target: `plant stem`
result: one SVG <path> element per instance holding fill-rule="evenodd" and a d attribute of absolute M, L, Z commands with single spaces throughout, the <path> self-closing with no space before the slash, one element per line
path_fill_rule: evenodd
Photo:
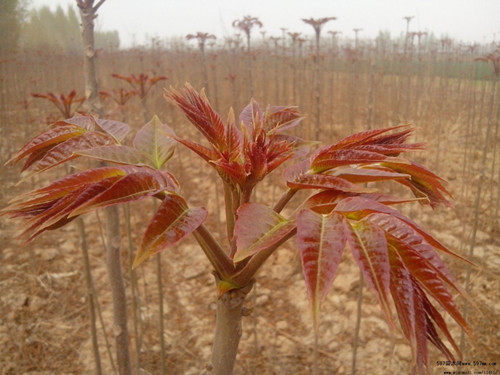
<path fill-rule="evenodd" d="M 298 190 L 296 189 L 289 189 L 288 191 L 281 196 L 279 200 L 273 208 L 275 212 L 280 213 L 286 205 L 288 203 Z"/>
<path fill-rule="evenodd" d="M 214 375 L 232 375 L 239 343 L 242 332 L 242 316 L 244 315 L 243 304 L 247 295 L 252 288 L 253 283 L 249 283 L 248 285 L 241 289 L 232 290 L 223 294 L 217 302 L 215 334 L 211 360 L 212 371 Z M 220 281 L 216 279 L 216 282 Z"/>
<path fill-rule="evenodd" d="M 224 278 L 230 277 L 235 269 L 233 262 L 224 251 L 216 239 L 212 235 L 204 225 L 200 225 L 193 233 L 196 239 L 217 273 Z"/>
<path fill-rule="evenodd" d="M 295 235 L 297 231 L 296 228 L 291 231 L 278 242 L 274 245 L 266 249 L 261 251 L 250 258 L 250 259 L 241 270 L 232 276 L 231 279 L 239 285 L 245 285 L 252 280 L 267 258 L 280 246 Z"/>
<path fill-rule="evenodd" d="M 224 194 L 225 204 L 226 220 L 226 224 L 228 241 L 231 243 L 233 236 L 235 220 L 233 205 L 233 195 L 231 186 L 227 183 L 224 183 Z"/>

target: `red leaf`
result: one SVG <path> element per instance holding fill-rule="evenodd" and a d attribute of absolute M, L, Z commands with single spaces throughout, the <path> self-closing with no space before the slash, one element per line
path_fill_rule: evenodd
<path fill-rule="evenodd" d="M 215 151 L 213 150 L 193 142 L 175 137 L 176 140 L 185 146 L 193 151 L 201 157 L 206 161 L 213 161 L 218 159 L 220 155 Z"/>
<path fill-rule="evenodd" d="M 125 123 L 119 121 L 106 119 L 94 119 L 97 125 L 103 130 L 114 138 L 118 142 L 123 141 L 127 135 L 131 130 L 129 125 Z"/>
<path fill-rule="evenodd" d="M 175 194 L 168 194 L 165 198 L 155 214 L 146 231 L 143 237 L 140 248 L 133 262 L 133 268 L 135 268 L 154 254 L 174 245 L 183 238 L 191 233 L 199 227 L 206 218 L 208 212 L 203 208 L 189 208 L 184 200 L 179 196 Z"/>
<path fill-rule="evenodd" d="M 373 129 L 356 133 L 345 138 L 338 142 L 333 145 L 329 146 L 328 150 L 336 150 L 340 149 L 351 148 L 355 146 L 363 144 L 368 143 L 376 137 L 380 135 L 396 129 L 398 129 L 408 126 L 406 125 L 398 126 L 380 129 Z"/>
<path fill-rule="evenodd" d="M 470 336 L 472 331 L 454 303 L 453 297 L 448 291 L 440 276 L 427 260 L 420 255 L 417 250 L 411 248 L 406 246 L 400 242 L 391 241 L 391 243 L 400 256 L 406 268 L 410 271 L 413 276 L 425 289 L 429 294 L 433 296 L 450 315 Z"/>
<path fill-rule="evenodd" d="M 390 267 L 386 239 L 383 231 L 375 226 L 363 221 L 348 221 L 347 240 L 354 257 L 368 284 L 375 292 L 389 324 L 393 326 L 391 311 L 388 300 L 388 296 L 390 277 Z"/>
<path fill-rule="evenodd" d="M 79 157 L 73 153 L 78 150 L 82 150 L 111 143 L 113 142 L 110 136 L 97 132 L 87 132 L 69 139 L 57 145 L 49 150 L 42 158 L 31 165 L 27 171 L 23 172 L 22 176 L 25 178 L 31 175 L 51 168 L 72 159 Z"/>
<path fill-rule="evenodd" d="M 424 167 L 413 162 L 409 163 L 401 163 L 393 161 L 388 161 L 381 163 L 382 166 L 389 168 L 397 172 L 407 174 L 411 176 L 411 180 L 398 180 L 399 183 L 409 186 L 417 197 L 423 196 L 428 197 L 432 207 L 442 204 L 450 206 L 450 203 L 446 197 L 447 196 L 452 197 L 451 195 L 441 182 L 441 181 L 445 181 Z"/>
<path fill-rule="evenodd" d="M 255 203 L 248 203 L 239 207 L 234 230 L 234 235 L 236 240 L 237 250 L 234 257 L 234 261 L 238 262 L 263 250 L 270 247 L 278 242 L 295 228 L 295 224 L 287 220 L 270 208 L 264 205 Z"/>
<path fill-rule="evenodd" d="M 136 166 L 149 165 L 154 168 L 153 162 L 148 157 L 132 147 L 121 145 L 105 145 L 83 150 L 74 151 L 76 155 L 85 156 L 109 162 L 128 165 L 138 165 Z"/>
<path fill-rule="evenodd" d="M 417 251 L 421 256 L 427 260 L 443 279 L 453 287 L 456 280 L 451 274 L 444 263 L 434 250 L 431 245 L 429 245 L 422 235 L 411 226 L 397 218 L 388 214 L 374 213 L 365 217 L 366 220 L 376 225 L 385 231 L 390 236 L 409 247 Z M 459 288 L 455 289 L 460 292 Z"/>
<path fill-rule="evenodd" d="M 26 231 L 38 230 L 29 238 L 32 239 L 48 228 L 63 220 L 74 218 L 79 215 L 72 214 L 76 208 L 77 209 L 96 196 L 105 191 L 122 177 L 119 176 L 114 176 L 80 188 L 77 190 L 62 198 L 52 207 L 36 217 L 36 223 Z"/>
<path fill-rule="evenodd" d="M 93 169 L 70 175 L 54 182 L 47 186 L 27 193 L 15 198 L 12 202 L 18 202 L 29 197 L 34 197 L 34 198 L 20 203 L 14 204 L 10 207 L 28 207 L 33 205 L 51 201 L 59 198 L 69 193 L 74 191 L 83 186 L 95 183 L 104 179 L 116 176 L 123 176 L 127 173 L 123 169 L 111 167 L 103 167 L 101 168 Z"/>
<path fill-rule="evenodd" d="M 325 171 L 342 165 L 359 164 L 369 164 L 386 161 L 397 161 L 404 164 L 404 160 L 398 159 L 374 152 L 354 149 L 350 149 L 330 150 L 326 149 L 317 153 L 317 155 L 313 157 L 311 164 L 311 169 L 317 173 Z"/>
<path fill-rule="evenodd" d="M 70 138 L 75 137 L 84 133 L 84 130 L 73 125 L 65 125 L 61 126 L 53 127 L 37 136 L 30 141 L 19 150 L 7 163 L 15 163 L 17 162 L 29 154 L 58 144 Z"/>
<path fill-rule="evenodd" d="M 299 175 L 295 180 L 287 182 L 288 187 L 292 188 L 301 189 L 328 189 L 346 192 L 356 192 L 360 193 L 369 191 L 368 189 L 358 186 L 339 177 L 328 175 L 315 174 L 313 175 L 309 174 Z"/>
<path fill-rule="evenodd" d="M 170 90 L 167 94 L 167 98 L 171 99 L 185 114 L 192 123 L 207 139 L 212 145 L 220 150 L 224 148 L 226 144 L 225 133 L 225 128 L 222 120 L 218 113 L 214 110 L 206 97 L 197 92 L 187 83 L 183 91 Z"/>
<path fill-rule="evenodd" d="M 310 210 L 302 210 L 297 217 L 297 245 L 300 253 L 302 264 L 302 268 L 308 293 L 312 303 L 315 329 L 318 325 L 318 315 L 321 301 L 323 300 L 330 289 L 335 278 L 338 265 L 340 262 L 346 242 L 346 229 L 343 217 L 339 214 L 333 213 L 327 216 L 316 213 Z"/>
<path fill-rule="evenodd" d="M 396 253 L 390 252 L 390 268 L 391 272 L 390 289 L 399 319 L 401 327 L 405 336 L 409 341 L 412 352 L 412 357 L 415 359 L 417 355 L 417 341 L 421 336 L 417 337 L 417 331 L 426 328 L 421 326 L 417 328 L 417 324 L 422 323 L 421 319 L 417 319 L 415 315 L 419 313 L 415 308 L 415 287 L 410 272 L 406 269 Z"/>
<path fill-rule="evenodd" d="M 378 169 L 360 168 L 343 168 L 334 174 L 335 176 L 340 177 L 350 182 L 356 183 L 360 183 L 376 181 L 389 180 L 393 180 L 409 178 L 410 175 L 393 172 L 389 169 L 385 170 Z"/>
<path fill-rule="evenodd" d="M 376 201 L 385 205 L 392 205 L 415 201 L 419 199 L 413 198 L 400 198 L 386 194 L 374 193 L 345 193 L 334 190 L 325 190 L 313 195 L 307 199 L 303 206 L 306 208 L 310 208 L 314 211 L 319 213 L 328 214 L 336 207 L 338 202 L 346 198 L 355 196 L 366 199 Z"/>
<path fill-rule="evenodd" d="M 162 184 L 162 177 L 158 178 L 160 176 L 149 171 L 144 170 L 131 173 L 122 178 L 107 189 L 84 204 L 70 214 L 70 217 L 83 214 L 101 207 L 105 207 L 111 205 L 138 200 L 146 197 L 155 195 L 169 187 Z"/>
<path fill-rule="evenodd" d="M 410 226 L 421 235 L 432 246 L 448 254 L 467 262 L 467 263 L 472 264 L 470 261 L 455 253 L 447 248 L 436 239 L 420 227 L 413 221 L 410 218 L 406 217 L 397 211 L 381 203 L 361 197 L 352 197 L 341 200 L 337 205 L 335 209 L 336 211 L 344 213 L 351 217 L 358 219 L 367 215 L 375 212 L 388 214 L 393 216 L 404 222 Z"/>

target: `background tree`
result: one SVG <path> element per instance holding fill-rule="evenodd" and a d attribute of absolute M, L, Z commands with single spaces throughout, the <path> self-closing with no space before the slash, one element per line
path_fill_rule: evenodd
<path fill-rule="evenodd" d="M 80 20 L 74 7 L 70 6 L 65 11 L 60 5 L 53 11 L 47 6 L 43 7 L 33 9 L 28 12 L 26 21 L 22 26 L 20 37 L 20 46 L 26 49 L 55 49 L 61 52 L 63 51 L 82 52 L 80 29 Z M 95 45 L 97 49 L 113 50 L 119 48 L 120 42 L 118 31 L 95 31 Z"/>
<path fill-rule="evenodd" d="M 247 84 L 249 87 L 250 96 L 253 96 L 253 90 L 252 67 L 251 42 L 251 33 L 252 29 L 256 26 L 262 29 L 263 23 L 256 17 L 251 16 L 247 15 L 249 16 L 245 16 L 241 19 L 234 20 L 232 24 L 234 27 L 241 30 L 245 33 L 247 44 L 248 81 Z"/>
<path fill-rule="evenodd" d="M 215 40 L 216 36 L 212 34 L 203 32 L 198 32 L 195 34 L 190 34 L 186 35 L 186 39 L 189 40 L 195 39 L 198 41 L 198 45 L 202 58 L 202 69 L 203 85 L 210 94 L 206 62 L 205 46 L 208 40 Z"/>
<path fill-rule="evenodd" d="M 1 38 L 0 49 L 0 56 L 2 56 L 9 52 L 13 51 L 17 48 L 24 14 L 23 2 L 20 0 L 2 0 L 0 3 L 0 34 Z"/>
<path fill-rule="evenodd" d="M 314 137 L 318 139 L 321 131 L 320 127 L 321 107 L 320 101 L 321 93 L 321 81 L 319 76 L 320 74 L 320 36 L 322 28 L 326 23 L 332 20 L 336 20 L 336 17 L 325 17 L 316 19 L 312 18 L 306 19 L 302 19 L 302 21 L 312 26 L 315 32 L 315 67 L 314 82 L 315 92 L 314 96 L 315 100 L 315 130 Z"/>

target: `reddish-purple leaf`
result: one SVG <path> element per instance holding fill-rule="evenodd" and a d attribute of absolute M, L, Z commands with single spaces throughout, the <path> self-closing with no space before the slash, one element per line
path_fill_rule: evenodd
<path fill-rule="evenodd" d="M 317 153 L 317 154 L 313 159 L 311 163 L 311 169 L 317 173 L 321 172 L 340 166 L 354 164 L 369 164 L 386 161 L 391 161 L 403 163 L 406 162 L 402 159 L 399 159 L 374 152 L 354 149 L 343 149 L 337 150 L 323 150 Z"/>
<path fill-rule="evenodd" d="M 390 252 L 390 289 L 396 309 L 401 327 L 405 336 L 409 341 L 413 357 L 415 360 L 417 349 L 417 337 L 416 335 L 417 329 L 421 330 L 425 327 L 417 327 L 417 322 L 416 317 L 415 304 L 415 287 L 410 273 L 404 266 L 396 252 Z"/>
<path fill-rule="evenodd" d="M 31 165 L 27 171 L 23 172 L 22 177 L 24 178 L 36 173 L 46 170 L 79 156 L 73 153 L 77 150 L 82 150 L 91 148 L 111 143 L 113 142 L 112 138 L 104 133 L 96 132 L 87 132 L 69 139 L 57 145 L 49 150 L 42 158 Z"/>
<path fill-rule="evenodd" d="M 347 241 L 354 257 L 368 284 L 375 292 L 389 324 L 393 325 L 390 305 L 388 301 L 388 296 L 390 277 L 390 267 L 388 253 L 387 242 L 384 233 L 380 228 L 363 221 L 349 221 L 347 226 Z"/>
<path fill-rule="evenodd" d="M 146 156 L 133 147 L 121 145 L 105 145 L 88 149 L 75 151 L 75 154 L 93 158 L 113 163 L 121 164 L 142 166 L 147 165 L 154 166 L 151 160 Z"/>
<path fill-rule="evenodd" d="M 237 250 L 234 257 L 234 261 L 238 262 L 263 250 L 270 247 L 278 242 L 295 228 L 295 224 L 287 220 L 270 208 L 264 205 L 255 203 L 248 203 L 241 206 L 237 212 L 237 217 L 234 230 L 234 235 L 236 240 Z"/>
<path fill-rule="evenodd" d="M 364 131 L 357 133 L 351 135 L 334 144 L 334 145 L 329 146 L 328 150 L 335 150 L 347 148 L 351 148 L 358 145 L 368 143 L 376 137 L 387 132 L 407 126 L 406 124 L 398 126 L 380 129 L 375 129 Z"/>
<path fill-rule="evenodd" d="M 355 196 L 379 202 L 385 205 L 391 205 L 417 201 L 420 199 L 414 198 L 401 198 L 386 194 L 374 193 L 345 193 L 335 190 L 325 190 L 313 195 L 306 200 L 304 204 L 304 208 L 309 208 L 318 213 L 327 214 L 331 212 L 336 207 L 338 202 L 346 198 Z"/>
<path fill-rule="evenodd" d="M 207 162 L 217 160 L 220 156 L 217 152 L 211 149 L 190 141 L 176 137 L 175 138 L 177 141 L 193 151 L 201 157 Z"/>
<path fill-rule="evenodd" d="M 119 121 L 106 119 L 94 119 L 97 125 L 103 130 L 114 138 L 118 142 L 122 142 L 130 131 L 130 126 L 127 124 Z"/>
<path fill-rule="evenodd" d="M 339 177 L 329 175 L 315 174 L 306 174 L 298 176 L 296 179 L 287 182 L 287 184 L 290 188 L 301 189 L 322 189 L 335 190 L 345 192 L 355 192 L 359 193 L 364 192 L 369 192 L 370 190 L 366 188 L 361 187 L 343 179 Z"/>
<path fill-rule="evenodd" d="M 7 163 L 15 163 L 17 162 L 29 154 L 33 154 L 34 152 L 54 146 L 70 138 L 78 136 L 84 133 L 86 130 L 73 125 L 65 125 L 63 126 L 55 126 L 37 136 L 30 141 L 19 150 Z"/>
<path fill-rule="evenodd" d="M 380 164 L 384 167 L 389 168 L 399 173 L 409 174 L 412 178 L 408 180 L 398 180 L 398 182 L 411 188 L 417 198 L 423 196 L 428 197 L 432 208 L 440 204 L 450 205 L 450 203 L 446 197 L 446 196 L 451 197 L 451 195 L 442 183 L 443 179 L 433 173 L 422 166 L 414 162 L 408 163 L 401 163 L 389 160 Z"/>
<path fill-rule="evenodd" d="M 198 228 L 206 218 L 208 212 L 203 208 L 189 208 L 184 200 L 179 196 L 175 194 L 168 194 L 165 198 L 155 214 L 146 231 L 143 237 L 140 248 L 133 262 L 134 269 L 151 256 L 172 246 Z"/>
<path fill-rule="evenodd" d="M 51 209 L 44 212 L 36 217 L 36 221 L 33 226 L 28 229 L 28 231 L 37 230 L 31 237 L 30 239 L 35 237 L 48 228 L 62 220 L 70 219 L 77 216 L 71 213 L 76 209 L 77 209 L 96 196 L 105 191 L 122 177 L 120 176 L 109 177 L 93 184 L 82 187 L 68 195 L 60 199 Z M 32 219 L 30 222 L 35 220 Z"/>
<path fill-rule="evenodd" d="M 420 295 L 421 293 L 423 306 L 429 318 L 433 320 L 440 329 L 441 331 L 446 337 L 459 357 L 461 358 L 462 354 L 458 346 L 451 335 L 449 331 L 445 321 L 441 315 L 428 299 L 424 292 L 418 287 Z M 442 350 L 436 343 L 435 344 L 438 348 L 438 349 Z"/>
<path fill-rule="evenodd" d="M 101 168 L 92 169 L 70 175 L 56 181 L 47 186 L 27 193 L 15 198 L 12 202 L 16 202 L 24 199 L 27 197 L 36 197 L 37 201 L 30 200 L 22 204 L 24 205 L 31 203 L 39 203 L 58 198 L 66 194 L 75 190 L 84 185 L 91 184 L 110 177 L 117 176 L 123 176 L 127 173 L 122 168 L 116 167 L 103 167 Z"/>
<path fill-rule="evenodd" d="M 337 211 L 348 215 L 348 217 L 359 219 L 371 213 L 375 212 L 388 214 L 393 216 L 404 222 L 410 226 L 421 235 L 432 246 L 446 253 L 469 263 L 472 264 L 470 261 L 455 253 L 447 248 L 436 239 L 420 227 L 412 220 L 393 209 L 373 200 L 361 197 L 350 197 L 344 199 L 338 203 L 335 209 Z"/>
<path fill-rule="evenodd" d="M 253 123 L 260 122 L 262 117 L 263 117 L 263 113 L 258 102 L 253 99 L 251 99 L 250 103 L 242 110 L 239 116 L 240 123 L 244 125 L 250 134 L 254 129 Z"/>
<path fill-rule="evenodd" d="M 53 125 L 55 126 L 74 125 L 82 128 L 88 131 L 92 131 L 96 130 L 96 121 L 94 117 L 92 116 L 83 115 L 79 114 L 76 114 L 70 118 L 64 120 L 56 121 Z"/>
<path fill-rule="evenodd" d="M 376 225 L 385 231 L 387 235 L 392 237 L 405 245 L 415 250 L 424 258 L 429 262 L 442 279 L 461 292 L 454 284 L 456 280 L 451 274 L 444 263 L 434 250 L 432 246 L 428 244 L 424 237 L 411 226 L 396 217 L 386 214 L 378 213 L 374 213 L 365 217 L 366 220 Z"/>
<path fill-rule="evenodd" d="M 197 92 L 188 84 L 186 84 L 185 88 L 181 91 L 170 90 L 167 94 L 167 98 L 171 99 L 185 114 L 191 122 L 207 139 L 212 145 L 219 149 L 224 149 L 226 144 L 225 135 L 225 128 L 222 120 L 220 116 L 212 107 L 205 95 Z"/>
<path fill-rule="evenodd" d="M 340 262 L 346 243 L 346 229 L 343 217 L 339 214 L 333 213 L 329 215 L 324 215 L 318 214 L 310 210 L 302 210 L 297 217 L 297 245 L 300 253 L 302 264 L 302 268 L 308 293 L 312 303 L 315 327 L 317 328 L 320 304 L 330 289 L 335 278 L 338 265 Z"/>
<path fill-rule="evenodd" d="M 83 204 L 70 214 L 70 217 L 82 214 L 98 208 L 121 203 L 133 201 L 155 195 L 164 190 L 167 186 L 163 186 L 157 175 L 145 170 L 129 174 L 116 182 L 105 191 L 94 197 Z"/>
<path fill-rule="evenodd" d="M 471 329 L 459 311 L 454 302 L 453 296 L 448 291 L 441 277 L 425 258 L 420 255 L 417 250 L 408 247 L 403 243 L 395 241 L 391 241 L 391 244 L 400 256 L 405 266 L 415 278 L 429 294 L 433 296 L 458 324 L 469 334 L 471 334 Z"/>
<path fill-rule="evenodd" d="M 390 170 L 389 169 L 385 170 L 364 168 L 344 168 L 335 172 L 334 174 L 336 177 L 340 177 L 350 182 L 355 183 L 362 183 L 376 181 L 390 180 L 405 179 L 410 177 L 409 175 L 397 173 Z"/>

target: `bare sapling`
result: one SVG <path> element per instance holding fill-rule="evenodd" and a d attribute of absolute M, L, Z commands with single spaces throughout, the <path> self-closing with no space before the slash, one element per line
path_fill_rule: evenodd
<path fill-rule="evenodd" d="M 314 54 L 315 62 L 314 85 L 315 116 L 315 127 L 314 138 L 317 139 L 319 138 L 321 131 L 321 125 L 320 121 L 321 117 L 321 95 L 322 83 L 320 77 L 320 43 L 321 31 L 324 25 L 328 22 L 337 18 L 335 17 L 322 17 L 324 18 L 313 19 L 315 18 L 302 19 L 302 21 L 312 26 L 315 32 L 315 56 Z"/>

